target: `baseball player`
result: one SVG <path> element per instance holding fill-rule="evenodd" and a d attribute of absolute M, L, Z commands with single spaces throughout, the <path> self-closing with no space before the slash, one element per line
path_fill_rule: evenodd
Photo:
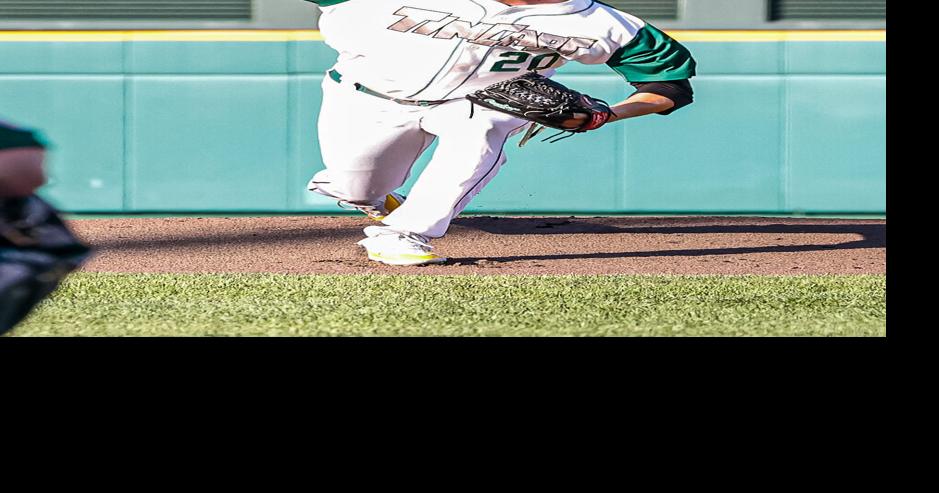
<path fill-rule="evenodd" d="M 415 265 L 445 262 L 446 258 L 435 253 L 429 242 L 445 235 L 451 222 L 493 178 L 506 160 L 503 148 L 508 139 L 531 125 L 531 121 L 488 108 L 474 106 L 465 96 L 493 85 L 531 72 L 550 77 L 564 63 L 605 64 L 638 89 L 629 98 L 588 116 L 582 129 L 591 130 L 609 122 L 651 114 L 668 114 L 692 102 L 691 77 L 695 75 L 695 62 L 687 49 L 658 29 L 636 17 L 594 0 L 306 0 L 320 5 L 320 28 L 328 45 L 339 51 L 338 61 L 327 73 L 322 85 L 324 96 L 318 122 L 319 141 L 325 168 L 309 180 L 309 190 L 338 199 L 341 206 L 356 208 L 382 224 L 364 228 L 366 238 L 357 243 L 365 248 L 371 260 L 394 265 Z M 394 191 L 405 183 L 413 164 L 436 139 L 438 148 L 406 199 Z"/>
<path fill-rule="evenodd" d="M 9 330 L 29 314 L 33 307 L 54 290 L 65 275 L 76 268 L 88 255 L 89 249 L 78 241 L 65 226 L 53 208 L 33 193 L 45 180 L 42 166 L 45 146 L 33 132 L 0 122 L 0 334 Z"/>

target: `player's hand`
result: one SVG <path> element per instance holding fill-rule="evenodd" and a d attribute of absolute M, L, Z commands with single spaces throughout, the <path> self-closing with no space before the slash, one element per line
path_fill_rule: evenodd
<path fill-rule="evenodd" d="M 593 103 L 591 113 L 585 113 L 577 114 L 579 118 L 573 119 L 575 127 L 569 127 L 580 131 L 588 131 L 597 129 L 609 122 L 615 120 L 616 115 L 610 107 L 604 103 L 585 96 L 586 100 Z"/>

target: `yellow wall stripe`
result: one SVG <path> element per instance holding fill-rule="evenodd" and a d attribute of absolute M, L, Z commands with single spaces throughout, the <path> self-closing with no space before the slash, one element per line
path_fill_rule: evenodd
<path fill-rule="evenodd" d="M 731 31 L 675 30 L 668 33 L 677 40 L 687 42 L 767 42 L 790 41 L 867 41 L 882 42 L 886 41 L 886 30 L 851 30 L 829 31 L 802 30 L 780 31 Z"/>
<path fill-rule="evenodd" d="M 318 41 L 324 39 L 319 31 L 311 30 L 154 30 L 150 31 L 0 31 L 0 42 L 107 42 L 140 41 L 190 42 L 273 42 L 296 41 Z"/>
<path fill-rule="evenodd" d="M 111 42 L 134 41 L 194 42 L 273 42 L 296 41 L 319 41 L 323 39 L 321 32 L 313 30 L 154 30 L 150 31 L 0 31 L 0 42 Z M 797 30 L 769 31 L 749 30 L 673 30 L 668 33 L 677 40 L 687 42 L 762 42 L 795 41 L 853 41 L 886 42 L 886 30 L 839 30 L 835 31 Z"/>

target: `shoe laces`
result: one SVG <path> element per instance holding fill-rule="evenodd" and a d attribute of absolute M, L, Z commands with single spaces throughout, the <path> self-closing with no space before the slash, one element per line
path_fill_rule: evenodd
<path fill-rule="evenodd" d="M 414 233 L 398 233 L 400 237 L 405 239 L 412 243 L 421 247 L 426 251 L 429 251 L 433 249 L 429 242 L 429 239 L 421 235 Z"/>
<path fill-rule="evenodd" d="M 373 236 L 395 236 L 400 240 L 406 241 L 410 244 L 420 248 L 425 251 L 430 251 L 434 248 L 430 243 L 430 239 L 422 235 L 416 233 L 400 231 L 385 228 L 373 227 L 377 229 L 378 233 Z"/>
<path fill-rule="evenodd" d="M 347 210 L 356 210 L 361 211 L 369 215 L 383 215 L 386 213 L 380 209 L 379 206 L 372 204 L 358 204 L 341 200 L 336 203 L 341 208 Z"/>

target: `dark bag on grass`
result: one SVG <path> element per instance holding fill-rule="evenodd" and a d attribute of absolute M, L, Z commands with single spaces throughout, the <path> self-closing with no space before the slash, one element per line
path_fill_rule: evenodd
<path fill-rule="evenodd" d="M 90 249 L 76 238 L 60 218 L 54 208 L 38 197 L 34 195 L 24 198 L 0 200 L 0 334 L 9 330 L 26 317 L 40 301 L 55 290 L 61 280 L 90 256 Z"/>

